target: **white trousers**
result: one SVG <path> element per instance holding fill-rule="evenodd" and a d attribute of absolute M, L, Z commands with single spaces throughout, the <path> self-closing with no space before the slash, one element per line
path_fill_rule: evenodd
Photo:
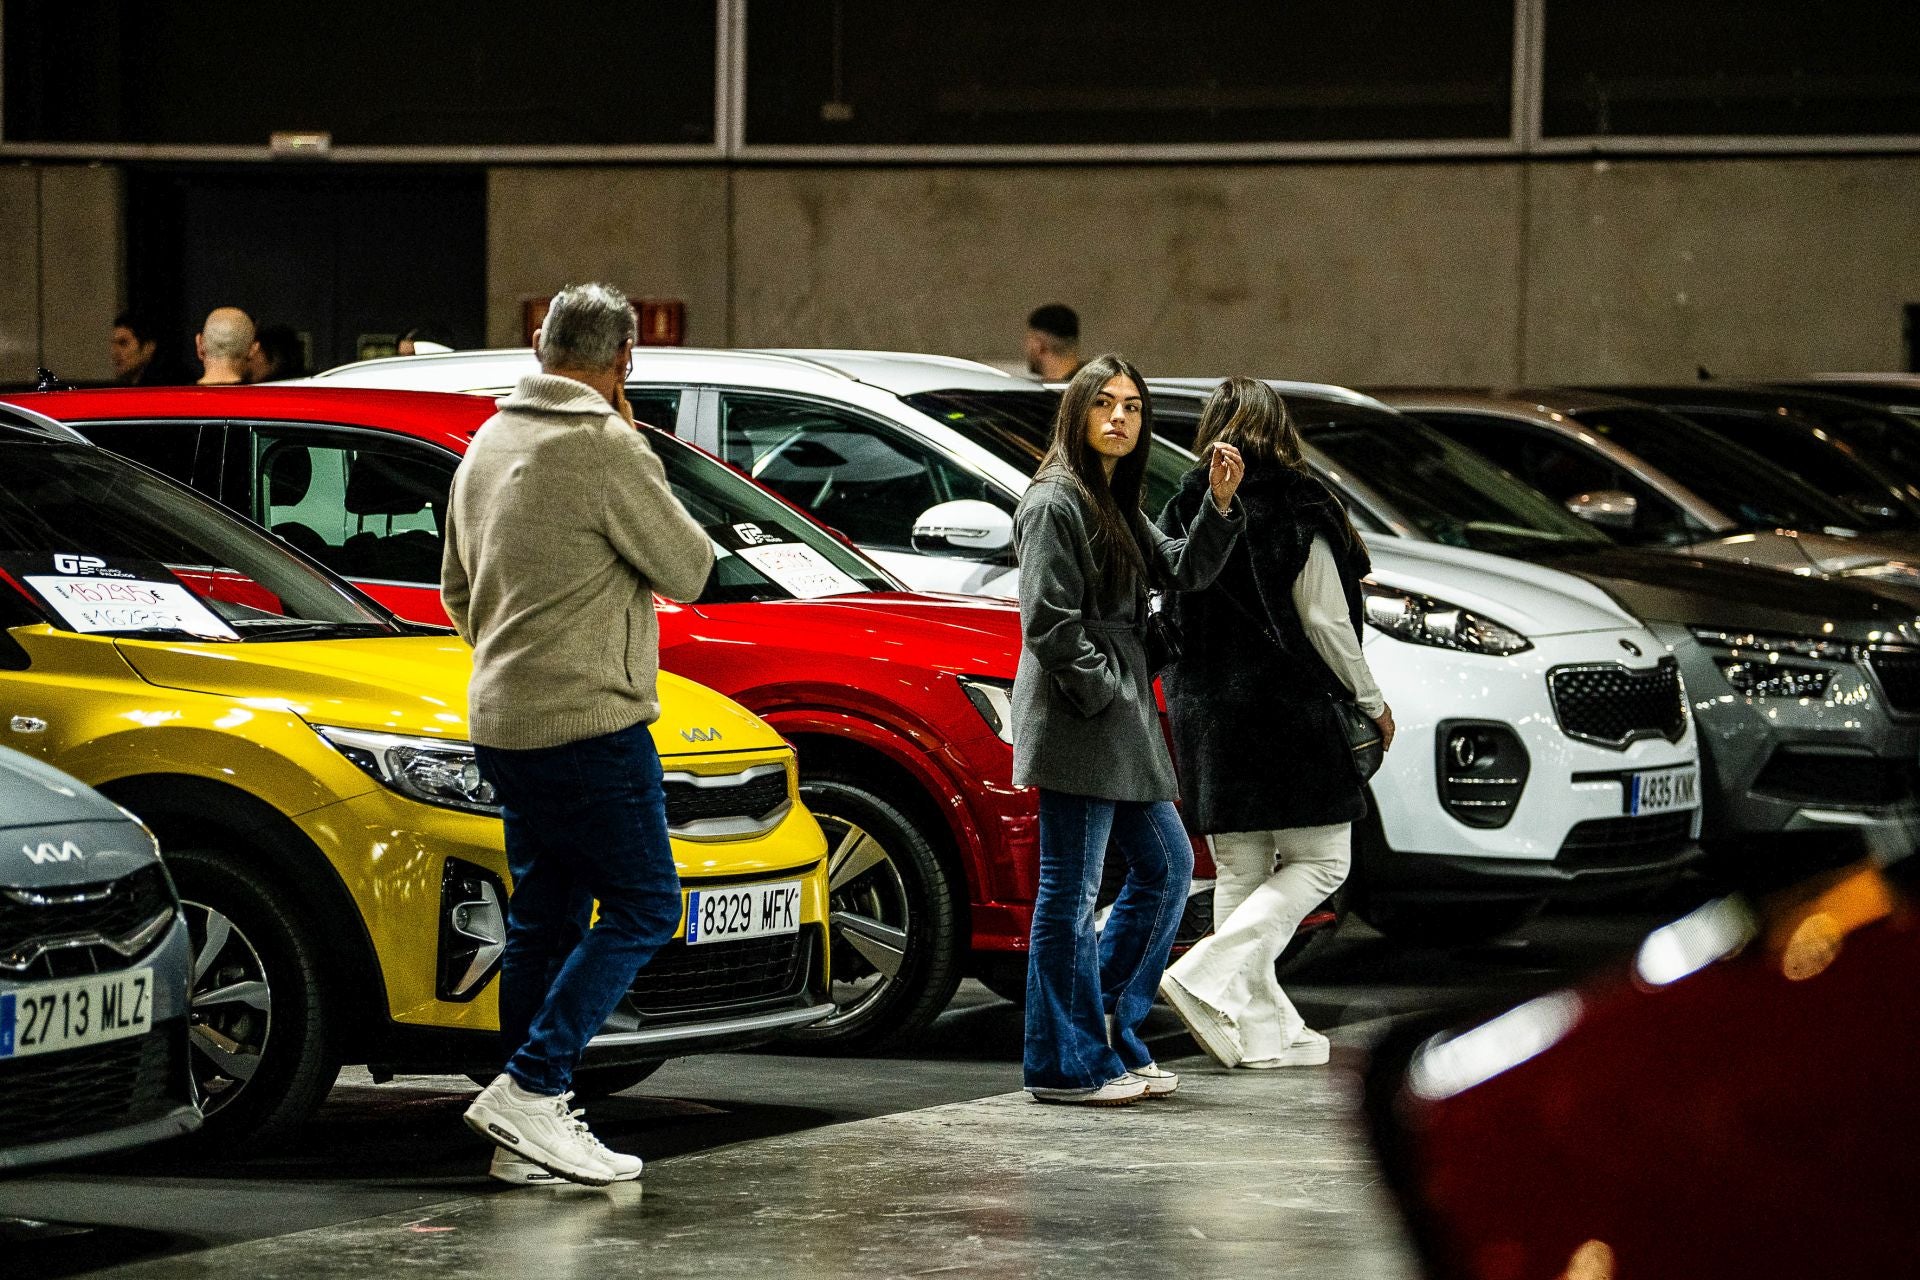
<path fill-rule="evenodd" d="M 1214 894 L 1214 930 L 1169 969 L 1168 974 L 1196 997 L 1214 1007 L 1234 1025 L 1245 1062 L 1276 1057 L 1296 1039 L 1306 1024 L 1277 981 L 1274 965 L 1304 919 L 1347 879 L 1351 858 L 1351 823 L 1269 831 L 1224 833 L 1209 837 L 1217 872 Z"/>

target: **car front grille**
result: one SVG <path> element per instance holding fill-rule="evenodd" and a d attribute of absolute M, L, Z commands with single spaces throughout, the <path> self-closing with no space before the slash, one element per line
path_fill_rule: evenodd
<path fill-rule="evenodd" d="M 726 779 L 700 778 L 685 774 L 668 774 L 663 783 L 669 827 L 677 834 L 696 836 L 752 835 L 761 833 L 783 814 L 790 800 L 785 766 L 761 766 Z"/>
<path fill-rule="evenodd" d="M 76 1138 L 154 1118 L 186 1103 L 185 1030 L 178 1022 L 159 1025 L 144 1035 L 81 1049 L 19 1058 L 0 1063 L 0 1094 L 7 1102 L 0 1110 L 0 1148 Z"/>
<path fill-rule="evenodd" d="M 171 916 L 174 903 L 163 869 L 156 862 L 116 880 L 33 888 L 0 888 L 0 972 L 10 977 L 55 977 L 123 968 L 134 959 L 97 940 L 125 943 L 161 917 Z"/>
<path fill-rule="evenodd" d="M 1575 665 L 1557 668 L 1548 674 L 1550 696 L 1561 730 L 1572 738 L 1620 749 L 1639 739 L 1659 737 L 1675 742 L 1685 734 L 1687 719 L 1684 693 L 1675 659 L 1668 656 L 1651 668 L 1634 669 L 1615 663 Z"/>
<path fill-rule="evenodd" d="M 1906 714 L 1920 714 L 1920 649 L 1904 649 L 1869 647 L 1866 651 L 1866 660 L 1893 711 Z"/>
<path fill-rule="evenodd" d="M 1656 860 L 1679 853 L 1691 842 L 1693 811 L 1657 815 L 1612 817 L 1586 820 L 1575 825 L 1564 840 L 1556 860 L 1558 865 L 1573 868 L 1627 865 Z"/>
<path fill-rule="evenodd" d="M 693 946 L 677 939 L 661 949 L 636 975 L 625 1002 L 630 1011 L 650 1020 L 695 1012 L 703 1017 L 739 1006 L 796 996 L 805 989 L 820 931 L 815 925 L 790 934 Z"/>

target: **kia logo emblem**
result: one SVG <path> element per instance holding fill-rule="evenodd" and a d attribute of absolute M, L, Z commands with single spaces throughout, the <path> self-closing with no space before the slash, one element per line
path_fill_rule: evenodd
<path fill-rule="evenodd" d="M 721 732 L 716 728 L 694 728 L 681 731 L 681 737 L 690 743 L 709 743 L 721 740 Z"/>
<path fill-rule="evenodd" d="M 1643 652 L 1641 648 L 1633 642 L 1622 637 L 1619 641 L 1620 646 L 1631 655 L 1637 657 L 1642 656 Z"/>

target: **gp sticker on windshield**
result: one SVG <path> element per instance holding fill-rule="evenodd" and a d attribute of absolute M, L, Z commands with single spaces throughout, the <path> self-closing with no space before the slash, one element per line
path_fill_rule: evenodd
<path fill-rule="evenodd" d="M 229 640 L 238 639 L 234 631 L 179 582 L 82 576 L 28 575 L 23 581 L 44 599 L 72 630 L 82 633 L 142 631 L 180 631 L 197 636 Z"/>

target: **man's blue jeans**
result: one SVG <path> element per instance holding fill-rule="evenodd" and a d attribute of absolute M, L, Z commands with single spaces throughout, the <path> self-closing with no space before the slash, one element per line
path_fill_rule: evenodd
<path fill-rule="evenodd" d="M 1137 1033 L 1153 1003 L 1186 904 L 1193 868 L 1192 846 L 1172 804 L 1119 802 L 1040 790 L 1040 872 L 1030 943 L 1025 1029 L 1024 1084 L 1044 1088 L 1095 1088 L 1153 1059 Z M 1095 934 L 1095 904 L 1110 837 L 1127 863 L 1127 878 L 1104 929 Z"/>
<path fill-rule="evenodd" d="M 610 1016 L 640 968 L 675 935 L 682 912 L 679 882 L 669 843 L 661 764 L 646 724 L 549 749 L 509 750 L 476 745 L 477 764 L 502 803 L 506 851 L 513 881 L 500 985 L 500 1021 L 507 1073 L 529 1091 L 550 1096 L 566 1092 L 583 1049 Z"/>

